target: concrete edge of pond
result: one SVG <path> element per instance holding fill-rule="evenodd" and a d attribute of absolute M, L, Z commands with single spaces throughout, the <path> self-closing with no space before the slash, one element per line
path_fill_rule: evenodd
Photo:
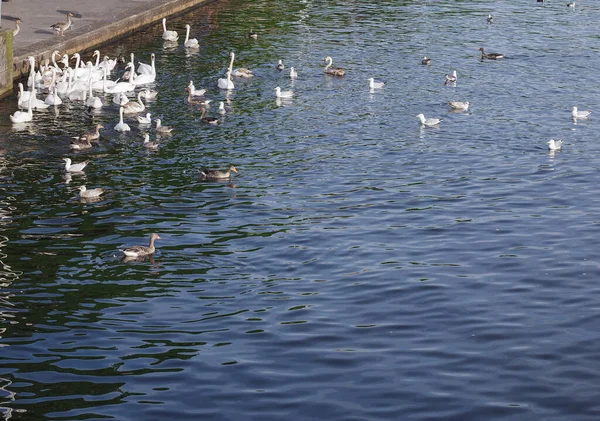
<path fill-rule="evenodd" d="M 9 66 L 8 60 L 0 64 L 0 74 L 6 75 L 7 83 L 0 85 L 0 99 L 13 91 L 12 81 L 19 79 L 29 72 L 29 56 L 35 57 L 37 63 L 42 63 L 46 58 L 50 59 L 53 51 L 58 50 L 62 54 L 82 53 L 96 48 L 102 45 L 126 36 L 165 17 L 180 14 L 198 5 L 211 2 L 215 0 L 153 0 L 145 3 L 137 3 L 130 9 L 110 19 L 97 20 L 91 23 L 68 32 L 64 37 L 52 36 L 45 40 L 28 45 L 12 52 L 12 70 L 3 66 Z M 10 57 L 12 42 L 3 42 L 8 39 L 12 40 L 12 36 L 2 36 L 0 40 L 0 56 Z M 13 31 L 5 30 L 1 32 Z"/>

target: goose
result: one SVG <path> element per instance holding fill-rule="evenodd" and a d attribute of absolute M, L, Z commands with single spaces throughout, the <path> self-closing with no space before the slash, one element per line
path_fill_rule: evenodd
<path fill-rule="evenodd" d="M 481 51 L 481 58 L 484 59 L 484 58 L 489 59 L 495 60 L 504 58 L 504 54 L 498 53 L 488 53 L 490 54 L 485 53 L 484 48 L 482 47 L 478 50 Z"/>
<path fill-rule="evenodd" d="M 466 110 L 469 108 L 470 102 L 449 101 L 448 101 L 448 103 L 452 109 L 457 110 L 465 111 Z"/>
<path fill-rule="evenodd" d="M 167 30 L 166 27 L 166 18 L 163 18 L 162 21 L 163 31 L 162 38 L 167 41 L 177 41 L 178 39 L 178 35 L 176 31 L 172 30 Z"/>
<path fill-rule="evenodd" d="M 248 34 L 248 37 L 253 39 L 257 39 L 258 38 L 258 34 L 252 31 L 254 30 L 251 28 Z"/>
<path fill-rule="evenodd" d="M 142 74 L 156 74 L 155 61 L 155 54 L 151 52 L 151 64 L 147 64 L 145 63 L 139 62 L 137 70 L 137 73 L 141 75 Z"/>
<path fill-rule="evenodd" d="M 290 67 L 290 77 L 291 79 L 295 79 L 298 78 L 298 74 L 294 67 Z"/>
<path fill-rule="evenodd" d="M 425 118 L 424 114 L 421 113 L 416 116 L 419 119 L 422 126 L 433 126 L 437 125 L 442 121 L 441 119 L 433 118 Z"/>
<path fill-rule="evenodd" d="M 207 89 L 196 89 L 194 85 L 192 80 L 191 79 L 188 85 L 188 89 L 191 95 L 194 96 L 202 96 L 206 93 Z"/>
<path fill-rule="evenodd" d="M 331 57 L 327 56 L 324 60 L 326 64 L 324 71 L 327 74 L 335 76 L 344 76 L 345 72 L 343 68 L 332 66 L 333 61 Z"/>
<path fill-rule="evenodd" d="M 428 56 L 423 56 L 421 62 L 421 64 L 426 65 L 430 65 L 431 61 L 431 58 L 426 57 Z"/>
<path fill-rule="evenodd" d="M 79 195 L 81 199 L 93 199 L 98 198 L 104 193 L 104 189 L 102 188 L 87 189 L 85 185 L 83 185 L 79 187 L 80 192 Z"/>
<path fill-rule="evenodd" d="M 184 43 L 184 47 L 187 48 L 199 48 L 199 44 L 197 39 L 195 38 L 189 38 L 190 30 L 190 26 L 191 25 L 187 24 L 185 25 L 186 29 L 186 35 Z"/>
<path fill-rule="evenodd" d="M 75 164 L 73 164 L 71 159 L 69 158 L 62 158 L 65 162 L 65 171 L 70 172 L 82 172 L 87 165 L 88 165 L 90 161 L 88 160 Z"/>
<path fill-rule="evenodd" d="M 218 124 L 219 120 L 217 118 L 211 117 L 205 117 L 206 112 L 206 108 L 202 107 L 201 107 L 197 109 L 201 111 L 201 115 L 200 118 L 201 122 L 208 124 L 212 124 L 214 125 Z"/>
<path fill-rule="evenodd" d="M 73 14 L 69 12 L 66 16 L 67 16 L 67 21 L 65 22 L 57 22 L 49 27 L 54 29 L 56 33 L 56 35 L 64 36 L 64 32 L 68 29 L 69 29 L 72 23 L 71 21 L 71 17 L 73 17 Z"/>
<path fill-rule="evenodd" d="M 230 178 L 232 172 L 238 173 L 237 169 L 231 164 L 228 169 L 224 171 L 223 170 L 204 168 L 200 169 L 200 174 L 201 178 L 206 179 L 226 179 Z"/>
<path fill-rule="evenodd" d="M 448 84 L 457 82 L 457 74 L 456 70 L 453 70 L 451 74 L 446 74 L 445 77 L 445 84 Z"/>
<path fill-rule="evenodd" d="M 285 91 L 281 91 L 281 89 L 279 86 L 275 88 L 275 94 L 277 98 L 292 98 L 294 94 L 293 91 L 289 90 Z"/>
<path fill-rule="evenodd" d="M 155 120 L 156 124 L 156 130 L 158 133 L 165 134 L 171 133 L 173 130 L 173 128 L 169 126 L 163 126 L 161 123 L 161 119 L 157 119 Z"/>
<path fill-rule="evenodd" d="M 145 117 L 143 116 L 137 116 L 138 123 L 141 124 L 151 124 L 151 113 L 147 113 Z"/>
<path fill-rule="evenodd" d="M 574 106 L 572 108 L 572 118 L 575 119 L 586 119 L 591 113 L 591 111 L 578 111 L 578 107 Z"/>
<path fill-rule="evenodd" d="M 93 108 L 99 108 L 103 107 L 103 103 L 99 97 L 93 96 L 92 89 L 92 84 L 89 85 L 89 90 L 88 94 L 89 96 L 86 100 L 86 106 Z"/>
<path fill-rule="evenodd" d="M 137 101 L 130 101 L 126 103 L 126 104 L 122 106 L 123 109 L 125 114 L 139 113 L 144 111 L 146 107 L 142 101 L 143 92 L 139 91 L 141 92 L 138 92 Z"/>
<path fill-rule="evenodd" d="M 15 111 L 15 113 L 10 116 L 10 121 L 14 124 L 22 123 L 32 121 L 33 117 L 32 109 L 33 99 L 35 95 L 35 90 L 33 90 L 28 102 L 28 111 Z"/>
<path fill-rule="evenodd" d="M 380 89 L 384 87 L 385 83 L 383 82 L 375 82 L 374 78 L 369 78 L 369 87 L 371 90 L 376 89 Z"/>
<path fill-rule="evenodd" d="M 551 151 L 551 152 L 560 150 L 562 146 L 563 141 L 562 140 L 558 140 L 550 139 L 547 143 L 548 146 L 548 150 Z"/>
<path fill-rule="evenodd" d="M 220 101 L 219 104 L 218 112 L 222 115 L 226 114 L 225 105 L 223 101 Z"/>
<path fill-rule="evenodd" d="M 119 249 L 124 255 L 126 257 L 134 258 L 147 256 L 153 254 L 155 251 L 154 241 L 161 238 L 157 233 L 152 233 L 150 237 L 148 246 L 144 246 L 138 245 L 122 249 Z"/>
<path fill-rule="evenodd" d="M 131 130 L 128 124 L 127 124 L 123 122 L 123 118 L 124 108 L 121 106 L 119 110 L 120 118 L 119 123 L 115 124 L 114 130 L 120 132 L 130 131 Z"/>
<path fill-rule="evenodd" d="M 150 137 L 148 133 L 147 132 L 144 136 L 143 146 L 147 149 L 150 150 L 157 150 L 159 146 L 160 145 L 156 142 L 152 142 L 150 141 Z"/>
<path fill-rule="evenodd" d="M 231 79 L 231 72 L 228 70 L 226 73 L 226 78 L 219 78 L 218 81 L 218 87 L 221 89 L 229 90 L 234 89 L 234 85 Z"/>
<path fill-rule="evenodd" d="M 20 28 L 19 24 L 23 22 L 19 19 L 16 19 L 15 22 L 15 30 L 13 32 L 13 37 L 14 37 L 20 32 Z"/>
<path fill-rule="evenodd" d="M 285 70 L 284 69 L 284 65 L 282 60 L 281 59 L 277 62 L 279 63 L 274 67 L 279 71 Z"/>

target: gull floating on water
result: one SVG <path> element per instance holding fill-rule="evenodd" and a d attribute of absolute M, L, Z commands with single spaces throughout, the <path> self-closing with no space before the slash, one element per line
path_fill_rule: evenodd
<path fill-rule="evenodd" d="M 292 98 L 294 94 L 293 91 L 290 90 L 284 91 L 283 92 L 279 86 L 275 88 L 275 94 L 277 98 Z"/>
<path fill-rule="evenodd" d="M 76 164 L 72 164 L 72 160 L 69 158 L 62 158 L 65 162 L 65 170 L 68 172 L 81 172 L 88 165 L 90 161 L 88 160 Z"/>
<path fill-rule="evenodd" d="M 551 139 L 547 142 L 548 148 L 548 150 L 554 152 L 552 151 L 557 151 L 561 149 L 563 141 L 561 140 L 557 140 Z"/>
<path fill-rule="evenodd" d="M 437 118 L 425 118 L 424 114 L 421 113 L 416 116 L 420 121 L 421 125 L 426 126 L 435 126 L 439 124 L 442 120 Z"/>
<path fill-rule="evenodd" d="M 100 197 L 104 192 L 104 189 L 100 188 L 90 189 L 88 190 L 85 185 L 79 187 L 80 192 L 79 194 L 80 198 L 85 199 L 92 199 Z"/>
<path fill-rule="evenodd" d="M 574 106 L 572 108 L 572 118 L 575 119 L 584 119 L 588 117 L 591 113 L 591 111 L 578 111 L 578 107 Z"/>
<path fill-rule="evenodd" d="M 457 110 L 466 110 L 469 108 L 470 102 L 449 101 L 448 101 L 448 103 L 452 109 Z"/>

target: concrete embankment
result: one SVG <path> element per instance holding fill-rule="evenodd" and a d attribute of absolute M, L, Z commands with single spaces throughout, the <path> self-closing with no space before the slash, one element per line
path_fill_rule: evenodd
<path fill-rule="evenodd" d="M 12 92 L 12 81 L 20 78 L 29 71 L 28 57 L 33 56 L 38 64 L 50 58 L 53 51 L 58 50 L 62 55 L 88 51 L 107 43 L 126 36 L 165 17 L 176 15 L 196 6 L 214 0 L 138 0 L 134 1 L 120 0 L 40 0 L 18 1 L 2 2 L 2 30 L 0 30 L 0 98 Z M 66 16 L 69 12 L 73 14 L 73 28 L 66 31 L 64 36 L 57 36 L 50 26 L 58 21 L 66 21 Z M 12 34 L 16 19 L 22 20 L 20 32 L 13 39 Z"/>

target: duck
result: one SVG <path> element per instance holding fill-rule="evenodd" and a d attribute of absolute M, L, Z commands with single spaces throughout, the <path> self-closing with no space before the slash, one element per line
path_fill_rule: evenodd
<path fill-rule="evenodd" d="M 65 162 L 65 171 L 70 172 L 82 172 L 87 165 L 88 165 L 90 161 L 88 160 L 75 164 L 73 164 L 71 159 L 69 158 L 62 158 Z"/>
<path fill-rule="evenodd" d="M 548 148 L 548 150 L 552 152 L 560 150 L 562 147 L 563 140 L 557 140 L 551 139 L 547 142 Z"/>
<path fill-rule="evenodd" d="M 576 4 L 575 2 L 571 2 L 567 4 L 568 7 L 573 8 L 574 8 Z"/>
<path fill-rule="evenodd" d="M 284 65 L 282 60 L 281 59 L 277 62 L 279 63 L 274 67 L 279 71 L 285 70 L 284 69 Z"/>
<path fill-rule="evenodd" d="M 490 54 L 485 53 L 484 48 L 482 47 L 478 50 L 481 51 L 481 58 L 484 59 L 484 58 L 494 60 L 500 59 L 504 58 L 504 54 L 498 53 L 488 53 Z"/>
<path fill-rule="evenodd" d="M 141 124 L 151 124 L 152 120 L 151 119 L 151 113 L 147 113 L 146 116 L 137 116 L 138 123 Z"/>
<path fill-rule="evenodd" d="M 74 16 L 70 12 L 66 14 L 67 18 L 66 22 L 57 22 L 49 27 L 54 29 L 56 33 L 56 35 L 64 36 L 64 32 L 71 27 L 72 22 L 70 18 Z"/>
<path fill-rule="evenodd" d="M 257 39 L 258 38 L 258 34 L 254 32 L 252 28 L 251 28 L 248 34 L 248 37 L 253 39 Z"/>
<path fill-rule="evenodd" d="M 448 103 L 452 109 L 456 110 L 460 110 L 464 111 L 468 109 L 471 102 L 448 101 Z"/>
<path fill-rule="evenodd" d="M 431 61 L 431 58 L 426 57 L 428 56 L 423 56 L 421 62 L 421 64 L 426 65 L 430 65 Z"/>
<path fill-rule="evenodd" d="M 201 122 L 208 124 L 212 124 L 214 125 L 218 124 L 219 120 L 217 118 L 211 117 L 205 117 L 206 112 L 206 108 L 202 107 L 201 107 L 197 109 L 201 111 L 201 115 L 200 118 Z"/>
<path fill-rule="evenodd" d="M 421 125 L 426 126 L 435 126 L 439 124 L 442 120 L 437 118 L 425 118 L 424 114 L 421 113 L 416 116 L 420 121 Z"/>
<path fill-rule="evenodd" d="M 147 256 L 153 254 L 155 251 L 154 241 L 162 238 L 156 233 L 151 233 L 148 246 L 144 246 L 138 245 L 122 249 L 118 249 L 127 257 L 134 258 Z"/>
<path fill-rule="evenodd" d="M 488 14 L 487 21 L 489 24 L 493 23 L 493 16 L 490 14 Z"/>
<path fill-rule="evenodd" d="M 201 178 L 206 179 L 226 179 L 230 178 L 232 172 L 238 173 L 237 169 L 231 164 L 228 169 L 224 171 L 223 170 L 204 168 L 200 169 L 200 174 Z"/>
<path fill-rule="evenodd" d="M 368 79 L 369 83 L 369 87 L 371 90 L 376 89 L 380 89 L 384 87 L 385 83 L 383 82 L 375 82 L 374 78 L 370 78 Z"/>
<path fill-rule="evenodd" d="M 292 90 L 282 91 L 280 87 L 278 85 L 275 89 L 274 87 L 275 92 L 275 96 L 278 98 L 288 99 L 293 97 L 294 93 Z"/>
<path fill-rule="evenodd" d="M 87 189 L 85 185 L 83 185 L 79 187 L 80 192 L 79 195 L 81 199 L 93 199 L 98 198 L 104 193 L 104 189 L 102 188 Z"/>
<path fill-rule="evenodd" d="M 457 74 L 456 70 L 453 70 L 452 73 L 448 74 L 445 75 L 445 84 L 456 83 L 457 81 Z"/>
<path fill-rule="evenodd" d="M 162 38 L 167 41 L 177 41 L 178 39 L 178 34 L 176 31 L 172 30 L 167 30 L 166 27 L 166 18 L 163 18 L 162 21 L 163 31 Z"/>
<path fill-rule="evenodd" d="M 221 89 L 230 90 L 234 89 L 234 85 L 231 79 L 231 72 L 228 70 L 226 73 L 226 78 L 219 78 L 218 81 L 218 87 Z"/>
<path fill-rule="evenodd" d="M 156 132 L 159 133 L 164 134 L 168 134 L 172 132 L 173 130 L 173 128 L 169 126 L 163 126 L 160 118 L 155 120 L 156 124 Z"/>
<path fill-rule="evenodd" d="M 150 136 L 147 132 L 144 136 L 143 146 L 147 149 L 150 150 L 157 150 L 159 146 L 160 145 L 156 142 L 154 142 L 150 141 Z"/>
<path fill-rule="evenodd" d="M 122 106 L 123 110 L 123 112 L 127 114 L 138 113 L 143 112 L 146 108 L 143 102 L 142 101 L 143 93 L 141 90 L 139 93 L 138 91 L 137 101 L 130 101 L 126 103 L 126 104 Z"/>
<path fill-rule="evenodd" d="M 331 57 L 327 56 L 324 60 L 326 64 L 324 71 L 327 74 L 335 76 L 344 76 L 345 72 L 343 68 L 332 66 L 333 61 Z"/>
<path fill-rule="evenodd" d="M 15 28 L 13 32 L 13 37 L 14 37 L 20 32 L 20 28 L 19 24 L 23 23 L 22 22 L 20 19 L 16 19 L 15 22 Z"/>
<path fill-rule="evenodd" d="M 591 111 L 578 111 L 578 107 L 574 106 L 572 108 L 572 118 L 575 119 L 586 119 L 591 113 Z"/>
<path fill-rule="evenodd" d="M 295 79 L 298 78 L 298 74 L 294 67 L 290 67 L 290 77 L 291 79 Z"/>
<path fill-rule="evenodd" d="M 185 25 L 186 31 L 186 35 L 184 43 L 184 47 L 194 49 L 199 48 L 199 44 L 197 39 L 195 38 L 189 38 L 190 30 L 190 26 L 191 25 L 187 24 Z"/>
<path fill-rule="evenodd" d="M 115 125 L 114 130 L 120 132 L 130 131 L 131 130 L 128 124 L 123 122 L 123 119 L 124 109 L 122 105 L 119 110 L 120 118 L 119 122 Z"/>

